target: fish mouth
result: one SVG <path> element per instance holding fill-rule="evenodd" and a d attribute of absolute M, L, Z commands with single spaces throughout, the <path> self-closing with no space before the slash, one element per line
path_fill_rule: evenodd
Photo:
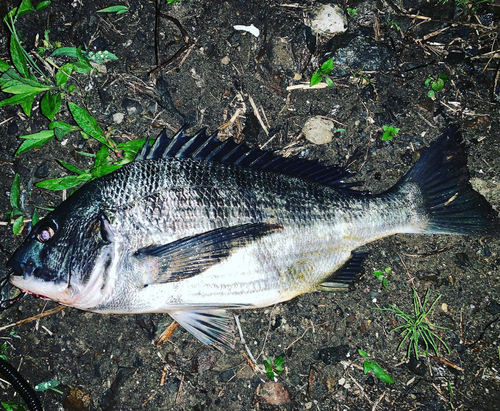
<path fill-rule="evenodd" d="M 6 263 L 7 267 L 11 269 L 10 277 L 23 277 L 23 279 L 27 279 L 30 277 L 34 276 L 36 269 L 35 265 L 32 263 L 19 261 L 13 258 L 12 258 Z"/>

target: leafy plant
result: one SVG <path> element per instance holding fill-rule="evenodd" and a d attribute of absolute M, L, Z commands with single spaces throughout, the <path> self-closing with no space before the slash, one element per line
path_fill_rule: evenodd
<path fill-rule="evenodd" d="M 371 371 L 375 374 L 376 377 L 383 381 L 391 384 L 395 382 L 393 378 L 389 374 L 386 370 L 381 367 L 376 361 L 370 360 L 365 360 L 363 368 L 366 375 Z M 370 355 L 364 351 L 358 348 L 358 353 L 363 357 L 370 357 Z"/>
<path fill-rule="evenodd" d="M 374 271 L 373 274 L 377 279 L 381 281 L 385 289 L 388 289 L 388 281 L 387 276 L 390 275 L 392 270 L 391 267 L 386 267 L 384 270 L 384 272 L 377 270 L 379 271 Z"/>
<path fill-rule="evenodd" d="M 333 58 L 330 58 L 323 63 L 320 68 L 315 71 L 311 78 L 310 83 L 310 87 L 320 83 L 323 79 L 328 85 L 328 86 L 333 87 L 334 83 L 328 75 L 332 72 L 334 64 L 333 62 Z"/>
<path fill-rule="evenodd" d="M 398 318 L 405 323 L 392 329 L 390 332 L 399 332 L 402 339 L 397 348 L 398 352 L 406 341 L 408 341 L 407 356 L 410 357 L 413 350 L 417 361 L 419 358 L 419 342 L 423 342 L 425 346 L 424 354 L 428 353 L 432 348 L 439 357 L 437 341 L 441 342 L 450 354 L 450 349 L 440 336 L 432 330 L 435 329 L 447 330 L 447 328 L 435 325 L 429 322 L 427 318 L 441 297 L 440 294 L 427 309 L 428 302 L 429 290 L 426 291 L 423 304 L 421 304 L 415 289 L 413 289 L 413 313 L 408 314 L 403 311 L 394 304 L 387 308 L 376 308 L 376 309 L 393 313 Z"/>
<path fill-rule="evenodd" d="M 12 209 L 6 213 L 8 218 L 8 222 L 13 224 L 12 230 L 15 235 L 19 235 L 23 230 L 25 217 L 21 205 L 21 194 L 19 174 L 16 174 L 13 181 L 10 192 L 9 198 Z M 35 225 L 39 220 L 36 208 L 34 211 L 31 220 L 32 224 Z"/>
<path fill-rule="evenodd" d="M 400 129 L 395 127 L 391 125 L 385 125 L 381 128 L 383 128 L 383 134 L 381 139 L 384 141 L 392 140 L 398 133 Z"/>
<path fill-rule="evenodd" d="M 449 79 L 447 75 L 442 73 L 435 77 L 429 76 L 425 81 L 425 87 L 430 89 L 427 95 L 431 98 L 435 98 L 435 92 L 439 91 L 444 88 L 445 82 L 445 81 L 449 81 Z"/>
<path fill-rule="evenodd" d="M 25 407 L 24 407 L 21 405 L 20 404 L 9 401 L 7 402 L 2 402 L 0 403 L 5 411 L 26 411 Z"/>
<path fill-rule="evenodd" d="M 273 362 L 272 358 L 268 358 L 268 359 L 264 361 L 265 371 L 266 369 L 266 374 L 271 380 L 275 380 L 275 375 L 280 375 L 283 371 L 283 366 L 282 368 L 283 361 L 283 357 L 279 356 Z"/>
<path fill-rule="evenodd" d="M 357 13 L 357 9 L 355 8 L 349 8 L 348 6 L 347 11 L 348 13 L 351 18 Z"/>
<path fill-rule="evenodd" d="M 67 64 L 58 69 L 55 75 L 55 79 L 51 79 L 41 70 L 21 44 L 20 35 L 15 27 L 18 17 L 36 11 L 44 10 L 51 2 L 40 2 L 35 10 L 30 0 L 22 0 L 20 6 L 11 10 L 3 19 L 11 34 L 9 48 L 11 58 L 14 68 L 10 67 L 5 61 L 0 60 L 0 86 L 2 91 L 13 96 L 0 101 L 0 107 L 19 104 L 29 118 L 35 98 L 43 93 L 40 103 L 41 112 L 50 120 L 54 119 L 55 114 L 59 111 L 63 92 L 69 92 L 65 87 L 71 73 L 76 68 Z M 46 39 L 48 39 L 48 32 L 46 32 Z"/>
<path fill-rule="evenodd" d="M 102 13 L 112 13 L 116 12 L 117 16 L 118 15 L 125 13 L 129 11 L 129 7 L 127 6 L 121 5 L 117 5 L 115 6 L 111 6 L 97 11 L 97 12 Z"/>

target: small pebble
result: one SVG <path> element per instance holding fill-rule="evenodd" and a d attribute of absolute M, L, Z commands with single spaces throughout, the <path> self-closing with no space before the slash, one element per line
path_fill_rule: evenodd
<path fill-rule="evenodd" d="M 123 122 L 125 115 L 122 113 L 115 113 L 113 116 L 113 122 L 116 124 L 121 124 Z"/>

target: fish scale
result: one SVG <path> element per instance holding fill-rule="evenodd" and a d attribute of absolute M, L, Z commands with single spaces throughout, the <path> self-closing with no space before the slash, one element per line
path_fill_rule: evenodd
<path fill-rule="evenodd" d="M 269 306 L 318 289 L 330 291 L 345 289 L 357 278 L 366 254 L 358 248 L 379 238 L 398 233 L 498 235 L 500 223 L 497 214 L 484 198 L 474 191 L 469 183 L 464 145 L 456 131 L 450 130 L 444 133 L 397 184 L 386 192 L 375 195 L 351 189 L 359 184 L 345 181 L 352 173 L 338 166 L 329 167 L 301 159 L 282 158 L 229 141 L 221 144 L 214 135 L 206 136 L 203 131 L 190 138 L 181 130 L 170 140 L 164 132 L 151 147 L 148 141 L 133 162 L 112 173 L 88 183 L 38 223 L 7 264 L 13 271 L 10 282 L 23 289 L 81 309 L 102 313 L 131 313 L 166 312 L 203 343 L 234 346 L 233 325 L 229 309 Z"/>

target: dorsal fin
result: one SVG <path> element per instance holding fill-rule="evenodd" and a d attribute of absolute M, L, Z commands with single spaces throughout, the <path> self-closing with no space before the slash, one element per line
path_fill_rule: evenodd
<path fill-rule="evenodd" d="M 185 132 L 187 126 L 184 126 L 170 139 L 164 129 L 151 147 L 148 139 L 136 157 L 137 161 L 174 157 L 216 162 L 228 165 L 235 165 L 250 168 L 275 172 L 303 178 L 310 181 L 318 183 L 352 194 L 367 194 L 367 191 L 359 191 L 350 189 L 363 184 L 360 182 L 344 182 L 354 174 L 344 167 L 338 166 L 327 166 L 315 160 L 279 157 L 268 151 L 248 147 L 245 143 L 238 144 L 230 139 L 222 142 L 217 139 L 217 131 L 207 137 L 205 127 L 192 136 L 187 136 Z"/>

